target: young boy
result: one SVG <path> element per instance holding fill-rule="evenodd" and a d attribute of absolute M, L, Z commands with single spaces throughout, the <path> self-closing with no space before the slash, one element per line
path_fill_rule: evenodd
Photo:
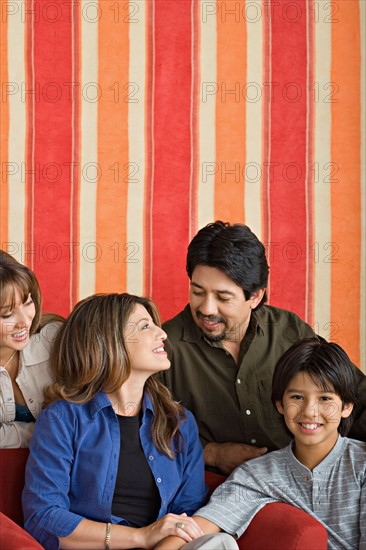
<path fill-rule="evenodd" d="M 242 464 L 233 473 L 214 493 L 207 505 L 196 512 L 195 519 L 205 533 L 224 531 L 237 538 L 241 536 L 257 512 L 268 503 L 279 501 L 291 504 L 307 512 L 323 524 L 328 531 L 328 549 L 366 549 L 366 443 L 343 437 L 350 428 L 353 407 L 357 399 L 357 385 L 350 360 L 345 352 L 336 344 L 318 340 L 314 338 L 297 343 L 282 356 L 275 369 L 272 385 L 272 402 L 283 417 L 288 430 L 293 434 L 294 440 L 289 446 Z M 157 548 L 182 548 L 179 539 L 171 537 L 160 544 Z"/>

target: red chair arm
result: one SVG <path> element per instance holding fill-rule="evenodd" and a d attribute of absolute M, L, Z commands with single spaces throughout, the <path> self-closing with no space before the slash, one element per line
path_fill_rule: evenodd
<path fill-rule="evenodd" d="M 19 550 L 42 550 L 43 548 L 34 538 L 18 525 L 2 513 L 0 513 L 0 548 L 4 549 Z"/>
<path fill-rule="evenodd" d="M 302 510 L 288 504 L 277 502 L 264 506 L 255 516 L 247 529 L 237 542 L 240 550 L 327 550 L 327 532 L 324 526 L 311 516 Z M 218 485 L 225 481 L 225 477 L 211 472 L 206 472 L 205 480 L 211 494 Z"/>

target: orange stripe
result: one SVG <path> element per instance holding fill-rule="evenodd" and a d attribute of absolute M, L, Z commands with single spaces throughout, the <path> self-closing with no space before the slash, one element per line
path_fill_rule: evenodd
<path fill-rule="evenodd" d="M 100 257 L 96 264 L 96 292 L 123 291 L 126 286 L 126 264 L 128 252 L 126 233 L 126 218 L 128 177 L 134 166 L 129 165 L 128 142 L 128 101 L 142 101 L 139 83 L 129 83 L 129 15 L 121 10 L 117 19 L 116 14 L 116 2 L 101 2 L 102 15 L 99 20 L 99 83 L 101 94 L 98 104 L 98 163 L 100 171 L 97 193 L 97 220 L 96 229 L 98 250 Z"/>
<path fill-rule="evenodd" d="M 217 4 L 217 65 L 216 110 L 216 163 L 215 167 L 217 171 L 215 179 L 215 219 L 239 222 L 244 221 L 244 184 L 243 173 L 246 155 L 245 148 L 245 139 L 246 111 L 245 107 L 246 89 L 246 26 L 243 11 L 245 14 L 245 1 L 239 1 L 226 0 Z"/>
<path fill-rule="evenodd" d="M 3 248 L 4 243 L 8 241 L 8 175 L 7 177 L 8 170 L 5 170 L 4 167 L 8 161 L 8 147 L 9 125 L 9 95 L 3 95 L 4 91 L 4 83 L 8 82 L 8 47 L 7 43 L 8 39 L 7 17 L 0 17 L 0 77 L 3 88 L 0 103 L 0 164 L 2 168 L 1 172 L 0 193 L 0 248 Z"/>
<path fill-rule="evenodd" d="M 330 338 L 338 341 L 346 349 L 354 363 L 359 364 L 360 275 L 361 222 L 360 217 L 360 141 L 361 137 L 360 126 L 360 34 L 359 5 L 357 0 L 349 0 L 345 2 L 336 2 L 337 11 L 336 20 L 332 26 L 332 65 L 331 76 L 332 84 L 328 91 L 335 93 L 331 98 L 337 102 L 332 103 L 332 122 L 331 155 L 334 166 L 338 166 L 338 172 L 333 178 L 339 180 L 328 183 L 331 187 L 332 243 L 333 248 L 329 250 L 330 256 L 328 261 L 332 261 L 331 286 L 331 319 L 334 330 Z"/>

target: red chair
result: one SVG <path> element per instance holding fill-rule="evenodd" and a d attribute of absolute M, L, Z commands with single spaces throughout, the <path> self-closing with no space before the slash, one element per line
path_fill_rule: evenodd
<path fill-rule="evenodd" d="M 316 520 L 298 508 L 282 503 L 271 503 L 260 510 L 238 542 L 239 548 L 244 550 L 327 550 L 327 533 L 325 528 Z M 29 453 L 28 449 L 0 449 L 0 513 L 0 549 L 23 550 L 30 550 L 43 548 L 18 526 L 22 526 L 23 520 L 21 501 L 21 496 L 24 485 L 25 464 Z M 224 481 L 225 477 L 206 471 L 206 482 L 211 492 Z"/>
<path fill-rule="evenodd" d="M 293 506 L 283 503 L 271 503 L 262 508 L 253 519 L 241 538 L 237 541 L 240 550 L 327 550 L 327 532 L 323 525 L 307 513 Z M 211 492 L 225 480 L 225 477 L 211 472 L 206 472 L 206 482 Z"/>
<path fill-rule="evenodd" d="M 21 497 L 24 486 L 25 478 L 25 467 L 29 453 L 28 448 L 19 448 L 17 449 L 0 449 L 0 511 L 11 519 L 16 523 L 21 526 L 23 525 L 23 515 L 21 501 Z"/>
<path fill-rule="evenodd" d="M 7 516 L 0 512 L 0 548 L 6 550 L 6 549 L 17 550 L 42 550 L 43 548 L 37 541 L 16 523 L 15 523 Z"/>

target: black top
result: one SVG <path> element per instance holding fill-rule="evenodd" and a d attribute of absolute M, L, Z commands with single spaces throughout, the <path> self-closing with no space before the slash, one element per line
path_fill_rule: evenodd
<path fill-rule="evenodd" d="M 120 427 L 121 441 L 119 460 L 116 483 L 114 495 L 112 503 L 112 514 L 126 519 L 131 527 L 142 527 L 148 525 L 157 519 L 161 503 L 160 495 L 155 483 L 154 478 L 147 461 L 139 437 L 139 430 L 141 425 L 142 413 L 137 416 L 129 417 L 117 415 Z"/>
<path fill-rule="evenodd" d="M 32 414 L 28 407 L 26 405 L 18 404 L 20 403 L 15 403 L 16 410 L 15 421 L 21 422 L 25 422 L 29 423 L 31 422 L 35 422 L 35 418 Z"/>

